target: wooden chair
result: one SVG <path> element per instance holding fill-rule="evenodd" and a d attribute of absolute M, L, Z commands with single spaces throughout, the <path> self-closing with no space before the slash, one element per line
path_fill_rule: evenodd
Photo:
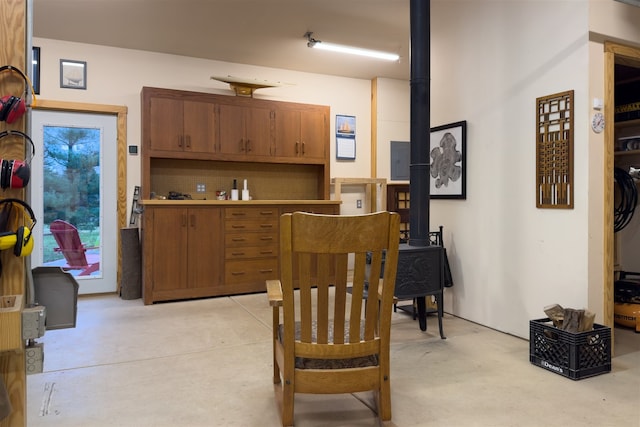
<path fill-rule="evenodd" d="M 63 220 L 54 220 L 50 225 L 50 230 L 58 246 L 54 251 L 61 252 L 66 261 L 67 265 L 61 267 L 65 270 L 80 270 L 79 276 L 86 276 L 100 269 L 99 255 L 87 254 L 87 249 L 95 249 L 98 247 L 88 247 L 81 242 L 77 228 L 71 224 Z"/>
<path fill-rule="evenodd" d="M 390 375 L 389 357 L 391 316 L 394 302 L 394 291 L 398 254 L 399 215 L 395 213 L 383 212 L 354 216 L 324 215 L 297 212 L 282 215 L 280 222 L 280 280 L 267 280 L 267 295 L 273 310 L 274 381 L 281 412 L 283 426 L 293 425 L 295 393 L 332 394 L 361 392 L 370 390 L 374 392 L 379 418 L 383 421 L 391 420 Z M 367 293 L 365 286 L 370 277 L 381 278 L 382 252 L 386 251 L 383 278 L 371 284 Z M 366 265 L 367 252 L 371 259 L 369 274 Z M 351 261 L 354 269 L 348 268 Z"/>

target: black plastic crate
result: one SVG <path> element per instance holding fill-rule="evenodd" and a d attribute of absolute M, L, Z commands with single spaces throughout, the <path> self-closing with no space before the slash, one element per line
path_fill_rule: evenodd
<path fill-rule="evenodd" d="M 593 330 L 577 333 L 568 332 L 555 327 L 549 318 L 530 320 L 530 362 L 533 364 L 574 380 L 590 377 L 611 371 L 611 329 L 606 326 L 595 324 Z"/>

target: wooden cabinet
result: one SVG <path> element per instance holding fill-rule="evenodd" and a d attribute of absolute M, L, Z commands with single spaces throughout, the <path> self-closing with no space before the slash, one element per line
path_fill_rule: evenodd
<path fill-rule="evenodd" d="M 223 266 L 221 257 L 217 255 L 221 250 L 222 230 L 222 209 L 215 207 L 163 207 L 145 207 L 144 216 L 143 248 L 144 254 L 144 303 L 148 304 L 157 301 L 202 297 L 219 294 L 222 281 Z"/>
<path fill-rule="evenodd" d="M 225 208 L 225 275 L 224 284 L 230 293 L 264 291 L 265 280 L 278 278 L 278 248 L 279 212 L 277 207 L 271 206 L 264 207 L 231 207 Z"/>
<path fill-rule="evenodd" d="M 400 240 L 402 244 L 408 242 L 410 235 L 409 219 L 410 213 L 410 184 L 387 184 L 387 201 L 386 210 L 393 212 L 397 212 L 400 216 Z"/>
<path fill-rule="evenodd" d="M 273 110 L 267 107 L 255 106 L 247 106 L 228 104 L 219 104 L 219 131 L 220 153 L 246 157 L 271 156 L 274 137 L 274 115 Z"/>
<path fill-rule="evenodd" d="M 149 127 L 149 148 L 154 151 L 165 151 L 191 153 L 214 153 L 217 147 L 216 134 L 216 123 L 215 104 L 208 102 L 192 101 L 154 96 L 149 98 L 149 120 L 153 125 Z"/>
<path fill-rule="evenodd" d="M 279 278 L 279 222 L 281 213 L 299 211 L 329 214 L 339 214 L 339 202 L 297 203 L 283 202 L 270 204 L 237 202 L 143 201 L 145 207 L 143 215 L 143 296 L 145 305 L 160 301 L 249 293 L 265 291 L 265 280 Z"/>
<path fill-rule="evenodd" d="M 305 161 L 318 160 L 324 160 L 328 155 L 327 133 L 328 125 L 328 108 L 309 106 L 307 107 L 287 108 L 279 108 L 276 112 L 276 155 Z"/>

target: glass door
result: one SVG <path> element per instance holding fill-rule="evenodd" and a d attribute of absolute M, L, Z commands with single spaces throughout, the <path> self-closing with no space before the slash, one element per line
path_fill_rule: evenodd
<path fill-rule="evenodd" d="M 116 292 L 117 250 L 117 118 L 112 115 L 40 110 L 32 112 L 32 138 L 36 147 L 36 154 L 32 162 L 31 205 L 38 221 L 33 234 L 36 238 L 32 261 L 33 266 L 58 266 L 74 275 L 80 286 L 79 292 L 83 294 Z"/>

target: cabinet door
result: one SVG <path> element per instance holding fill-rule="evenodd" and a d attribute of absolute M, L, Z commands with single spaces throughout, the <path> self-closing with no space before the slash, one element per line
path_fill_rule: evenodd
<path fill-rule="evenodd" d="M 183 106 L 183 119 L 184 127 L 183 131 L 184 145 L 184 150 L 196 153 L 215 153 L 217 144 L 216 137 L 216 127 L 215 104 L 206 102 L 188 101 L 184 101 Z"/>
<path fill-rule="evenodd" d="M 271 156 L 272 128 L 272 117 L 271 112 L 268 108 L 248 107 L 220 104 L 219 109 L 220 149 L 221 153 L 239 155 L 247 157 L 267 156 Z"/>
<path fill-rule="evenodd" d="M 230 154 L 245 154 L 245 145 L 243 107 L 233 105 L 219 104 L 219 145 L 221 153 Z"/>
<path fill-rule="evenodd" d="M 178 100 L 168 98 L 152 97 L 150 101 L 149 121 L 150 125 L 150 138 L 149 145 L 152 150 L 175 151 L 183 151 L 184 142 L 183 137 L 183 103 Z"/>
<path fill-rule="evenodd" d="M 275 155 L 281 157 L 298 157 L 301 151 L 300 130 L 300 112 L 296 110 L 281 109 L 276 112 L 276 151 Z"/>
<path fill-rule="evenodd" d="M 153 294 L 164 293 L 177 290 L 186 287 L 187 277 L 187 210 L 183 208 L 156 208 L 145 210 L 145 219 L 149 218 L 152 222 L 152 248 L 145 248 L 145 256 L 151 251 L 151 264 L 152 290 Z"/>
<path fill-rule="evenodd" d="M 222 265 L 224 254 L 222 224 L 221 216 L 222 208 L 189 208 L 188 213 L 188 263 L 188 280 L 187 287 L 192 288 L 214 288 L 220 284 L 222 273 Z"/>
<path fill-rule="evenodd" d="M 300 127 L 301 155 L 306 158 L 311 158 L 324 159 L 325 155 L 326 141 L 325 128 L 325 114 L 321 111 L 300 111 Z"/>
<path fill-rule="evenodd" d="M 246 154 L 250 156 L 271 156 L 273 137 L 273 124 L 272 111 L 267 108 L 263 108 L 251 107 L 244 110 L 245 124 Z"/>
<path fill-rule="evenodd" d="M 312 109 L 306 110 L 297 110 L 285 108 L 280 110 L 276 113 L 276 155 L 279 156 L 302 159 L 324 159 L 326 147 L 326 125 L 324 112 Z"/>

